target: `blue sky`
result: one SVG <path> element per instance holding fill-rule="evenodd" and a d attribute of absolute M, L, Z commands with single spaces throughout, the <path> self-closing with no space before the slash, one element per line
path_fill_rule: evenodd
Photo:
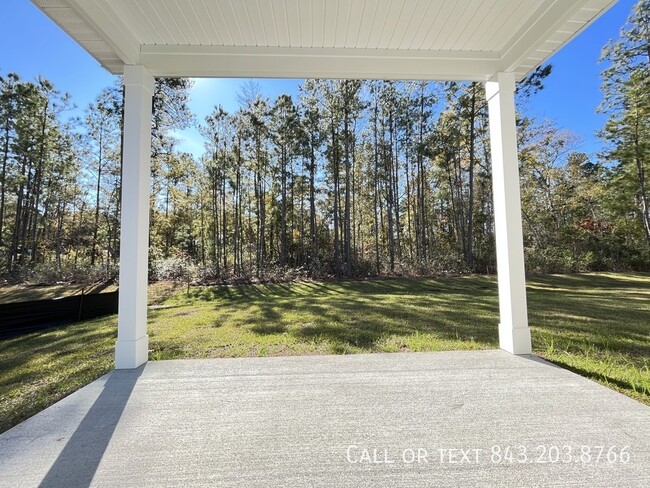
<path fill-rule="evenodd" d="M 101 89 L 113 83 L 113 77 L 27 0 L 4 0 L 0 20 L 0 73 L 15 72 L 25 79 L 32 79 L 41 75 L 52 81 L 58 89 L 70 93 L 80 111 L 91 102 Z M 551 59 L 554 69 L 543 91 L 534 98 L 526 108 L 527 113 L 556 121 L 559 127 L 573 131 L 583 140 L 580 150 L 593 154 L 600 148 L 596 133 L 604 124 L 604 117 L 595 111 L 601 99 L 599 75 L 603 67 L 598 62 L 602 46 L 610 39 L 616 38 L 631 10 L 635 0 L 620 0 L 614 7 Z M 242 82 L 237 79 L 202 79 L 197 82 L 192 94 L 191 108 L 201 121 L 216 103 L 229 110 L 237 109 L 238 104 L 236 95 Z M 298 80 L 257 80 L 263 93 L 272 99 L 282 92 L 297 93 Z M 201 140 L 194 129 L 183 133 L 184 140 L 178 148 L 197 154 L 201 152 Z"/>

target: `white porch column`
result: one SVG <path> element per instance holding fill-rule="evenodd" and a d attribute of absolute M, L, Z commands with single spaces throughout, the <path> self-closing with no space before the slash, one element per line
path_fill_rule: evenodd
<path fill-rule="evenodd" d="M 115 353 L 115 365 L 117 369 L 135 368 L 148 361 L 147 308 L 149 218 L 149 199 L 151 138 L 152 97 L 154 86 L 154 77 L 142 66 L 125 66 L 123 82 L 125 89 L 121 224 L 118 336 Z"/>
<path fill-rule="evenodd" d="M 488 100 L 492 166 L 495 225 L 500 317 L 499 332 L 500 347 L 505 350 L 514 354 L 528 354 L 532 352 L 530 331 L 528 325 L 522 228 L 514 94 L 515 90 L 515 73 L 498 73 L 492 80 L 486 83 L 486 96 Z"/>

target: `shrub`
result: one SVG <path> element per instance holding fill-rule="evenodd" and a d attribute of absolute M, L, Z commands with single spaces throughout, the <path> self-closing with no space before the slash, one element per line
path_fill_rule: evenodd
<path fill-rule="evenodd" d="M 190 259 L 185 256 L 180 255 L 171 257 L 156 261 L 153 264 L 150 268 L 150 277 L 153 281 L 160 280 L 187 283 L 193 281 L 197 275 L 197 269 Z"/>

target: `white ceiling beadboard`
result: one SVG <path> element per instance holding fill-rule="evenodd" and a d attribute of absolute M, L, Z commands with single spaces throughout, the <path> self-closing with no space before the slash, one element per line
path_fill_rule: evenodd
<path fill-rule="evenodd" d="M 512 71 L 522 79 L 617 1 L 613 0 L 31 0 L 46 14 L 112 73 L 122 73 L 124 64 L 143 64 L 156 76 L 425 79 L 486 81 L 499 71 Z"/>

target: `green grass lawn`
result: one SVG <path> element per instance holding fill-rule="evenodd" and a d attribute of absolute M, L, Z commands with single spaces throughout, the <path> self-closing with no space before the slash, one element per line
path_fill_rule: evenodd
<path fill-rule="evenodd" d="M 498 348 L 498 307 L 495 277 L 474 276 L 442 279 L 403 279 L 214 287 L 192 287 L 189 294 L 172 288 L 177 293 L 166 299 L 157 288 L 158 305 L 149 312 L 150 358 L 159 359 L 414 351 Z M 650 405 L 650 274 L 598 274 L 532 277 L 528 279 L 529 312 L 535 353 L 585 376 L 592 378 Z M 112 369 L 116 321 L 114 316 L 35 333 L 0 342 L 0 432 Z"/>

